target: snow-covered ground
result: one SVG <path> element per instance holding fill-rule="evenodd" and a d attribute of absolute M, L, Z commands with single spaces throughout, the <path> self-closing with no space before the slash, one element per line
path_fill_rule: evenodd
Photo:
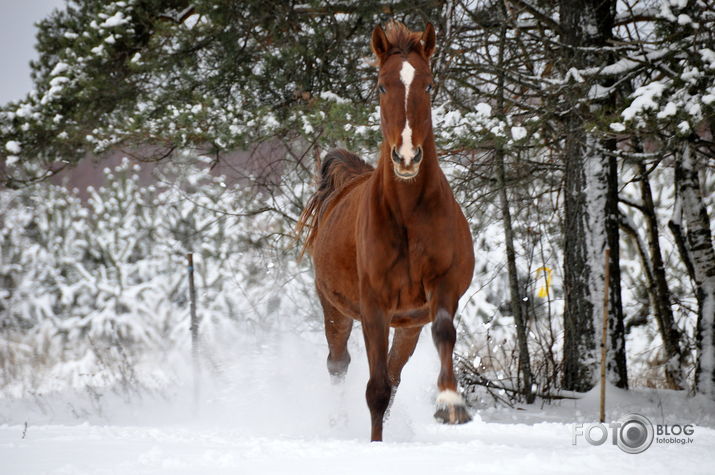
<path fill-rule="evenodd" d="M 474 413 L 474 422 L 461 426 L 442 426 L 432 419 L 437 361 L 428 331 L 424 333 L 415 355 L 404 371 L 403 382 L 385 428 L 385 443 L 369 443 L 368 413 L 363 394 L 368 371 L 357 325 L 351 343 L 353 362 L 343 386 L 331 386 L 325 367 L 325 344 L 320 333 L 274 333 L 237 339 L 231 350 L 212 352 L 213 369 L 207 369 L 197 414 L 193 412 L 190 384 L 177 384 L 178 389 L 131 397 L 107 390 L 104 394 L 57 393 L 18 400 L 0 399 L 0 474 L 57 474 L 308 473 L 313 474 L 420 473 L 649 473 L 713 473 L 715 462 L 715 404 L 669 391 L 641 390 L 628 393 L 610 388 L 608 395 L 608 421 L 615 420 L 630 412 L 642 413 L 655 424 L 695 424 L 692 443 L 683 445 L 654 442 L 643 454 L 629 455 L 610 443 L 591 447 L 581 436 L 573 446 L 574 422 L 591 423 L 597 419 L 597 391 L 578 399 L 518 408 L 496 407 L 487 399 Z M 188 376 L 185 369 L 178 368 L 176 374 Z M 166 361 L 162 365 L 186 364 Z"/>

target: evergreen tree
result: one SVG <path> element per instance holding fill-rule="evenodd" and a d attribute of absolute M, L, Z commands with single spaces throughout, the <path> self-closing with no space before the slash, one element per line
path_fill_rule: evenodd
<path fill-rule="evenodd" d="M 165 157 L 177 148 L 198 147 L 210 155 L 247 146 L 268 135 L 289 136 L 303 127 L 303 114 L 329 113 L 335 94 L 354 106 L 364 107 L 373 96 L 373 67 L 364 60 L 369 54 L 366 40 L 373 26 L 395 15 L 421 26 L 428 19 L 439 19 L 440 1 L 382 2 L 375 0 L 337 4 L 325 1 L 297 2 L 292 1 L 126 0 L 115 1 L 85 0 L 71 2 L 39 23 L 37 48 L 40 58 L 31 65 L 36 88 L 24 100 L 6 105 L 0 114 L 0 143 L 12 145 L 0 153 L 6 154 L 5 185 L 18 186 L 42 178 L 80 159 L 86 152 L 99 153 L 115 147 L 153 146 L 147 160 Z M 327 125 L 340 131 L 347 119 L 343 113 L 342 122 Z"/>

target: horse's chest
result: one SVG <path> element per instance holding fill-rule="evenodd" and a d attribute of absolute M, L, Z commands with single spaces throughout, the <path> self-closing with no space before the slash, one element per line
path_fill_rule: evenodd
<path fill-rule="evenodd" d="M 373 248 L 376 251 L 367 257 L 373 270 L 371 279 L 377 288 L 390 295 L 396 308 L 412 308 L 423 305 L 426 301 L 425 286 L 441 275 L 448 271 L 451 260 L 451 254 L 447 248 L 436 243 L 434 239 L 418 236 L 412 236 L 404 230 L 390 234 L 384 234 L 378 239 L 382 241 Z"/>
<path fill-rule="evenodd" d="M 411 273 L 415 278 L 431 280 L 435 276 L 444 273 L 450 265 L 452 258 L 452 254 L 451 249 L 425 236 L 418 239 L 411 238 L 406 242 L 407 251 L 405 260 L 408 267 L 407 271 Z"/>

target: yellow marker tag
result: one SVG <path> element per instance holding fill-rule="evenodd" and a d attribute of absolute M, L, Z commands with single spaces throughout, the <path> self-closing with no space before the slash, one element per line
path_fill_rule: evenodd
<path fill-rule="evenodd" d="M 538 288 L 537 293 L 537 297 L 542 298 L 546 298 L 549 294 L 549 290 L 551 282 L 552 276 L 552 270 L 547 267 L 541 267 L 536 269 L 535 273 L 538 279 L 538 273 L 542 272 L 544 276 L 544 285 Z"/>

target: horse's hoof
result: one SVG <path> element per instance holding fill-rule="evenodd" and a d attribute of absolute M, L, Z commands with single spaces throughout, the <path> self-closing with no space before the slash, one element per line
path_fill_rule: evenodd
<path fill-rule="evenodd" d="M 463 424 L 471 421 L 472 419 L 466 407 L 462 405 L 453 406 L 438 408 L 434 415 L 435 419 L 440 422 L 446 424 Z"/>
<path fill-rule="evenodd" d="M 465 403 L 463 399 L 457 392 L 450 390 L 445 390 L 440 393 L 437 398 L 437 409 L 434 415 L 435 419 L 446 424 L 461 424 L 469 422 L 472 420 L 471 416 L 468 411 Z"/>

